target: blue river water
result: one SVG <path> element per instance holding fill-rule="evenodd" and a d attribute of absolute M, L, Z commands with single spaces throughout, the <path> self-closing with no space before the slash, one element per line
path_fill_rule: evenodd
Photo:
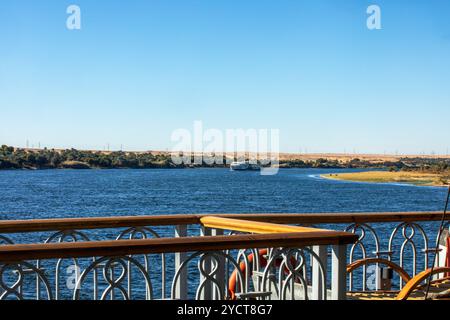
<path fill-rule="evenodd" d="M 434 211 L 443 210 L 446 188 L 434 187 L 420 187 L 408 185 L 360 183 L 338 181 L 320 178 L 320 174 L 357 171 L 358 170 L 298 169 L 281 169 L 278 174 L 271 176 L 263 176 L 256 172 L 233 172 L 226 169 L 163 169 L 131 170 L 53 170 L 31 171 L 0 171 L 0 220 L 116 216 L 199 213 L 292 213 L 357 212 Z M 16 242 L 42 242 L 48 237 L 49 233 L 42 233 L 35 238 L 27 234 L 7 235 Z M 97 230 L 86 232 L 91 239 L 114 239 L 117 235 L 117 230 Z M 378 234 L 382 242 L 386 244 L 392 230 L 392 226 L 378 226 Z M 173 228 L 162 227 L 154 229 L 162 236 L 173 235 Z M 436 223 L 429 223 L 424 226 L 425 231 L 431 235 L 436 233 Z M 411 271 L 411 258 L 407 257 L 405 263 Z M 156 283 L 153 289 L 161 290 L 161 285 Z M 166 297 L 170 289 L 170 284 L 166 284 Z M 168 257 L 168 266 L 173 262 L 173 257 Z M 153 265 L 160 270 L 160 262 Z M 430 235 L 430 246 L 434 242 Z M 191 231 L 198 234 L 198 229 Z"/>
<path fill-rule="evenodd" d="M 0 219 L 72 218 L 76 217 L 138 215 L 197 213 L 258 213 L 361 212 L 442 210 L 446 189 L 437 187 L 420 187 L 403 185 L 359 183 L 336 181 L 319 178 L 319 174 L 352 171 L 348 170 L 304 169 L 281 169 L 278 174 L 271 176 L 262 176 L 257 172 L 231 172 L 226 169 L 154 169 L 149 170 L 53 170 L 31 171 L 0 171 Z"/>

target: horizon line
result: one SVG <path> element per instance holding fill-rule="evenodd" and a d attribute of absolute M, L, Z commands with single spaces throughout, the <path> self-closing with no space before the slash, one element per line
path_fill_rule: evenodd
<path fill-rule="evenodd" d="M 392 158 L 408 158 L 412 157 L 423 158 L 450 158 L 450 154 L 426 153 L 404 153 L 406 154 L 399 153 L 395 154 L 387 153 L 372 153 L 368 152 L 358 153 L 350 152 L 346 153 L 340 152 L 278 152 L 279 155 L 290 156 L 326 157 L 324 156 L 332 157 L 369 157 Z M 197 154 L 205 154 L 207 152 L 174 150 L 171 151 L 167 150 L 122 150 L 118 149 L 110 150 L 90 149 L 64 148 L 55 148 L 47 147 L 33 148 L 11 146 L 7 145 L 8 147 L 12 147 L 16 150 L 19 149 L 27 151 L 35 151 L 53 150 L 58 152 L 73 149 L 79 151 L 99 153 L 111 153 L 115 152 L 134 153 L 141 153 L 139 154 L 148 153 L 165 154 L 172 153 L 190 153 L 194 155 Z M 214 153 L 221 153 L 225 155 L 232 154 L 272 154 L 269 152 L 261 152 L 239 151 L 217 151 Z"/>

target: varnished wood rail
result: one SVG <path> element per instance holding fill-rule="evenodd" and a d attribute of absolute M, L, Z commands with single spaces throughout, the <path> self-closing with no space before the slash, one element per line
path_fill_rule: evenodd
<path fill-rule="evenodd" d="M 235 249 L 286 247 L 299 247 L 317 245 L 343 245 L 356 242 L 358 236 L 347 232 L 329 231 L 310 231 L 298 233 L 255 234 L 243 235 L 162 238 L 130 240 L 75 242 L 39 244 L 26 244 L 4 245 L 0 246 L 0 263 L 7 263 L 30 260 L 88 257 L 95 257 L 104 256 L 109 257 L 142 254 L 183 252 L 212 251 Z"/>
<path fill-rule="evenodd" d="M 199 219 L 201 223 L 204 227 L 207 227 L 217 229 L 230 230 L 235 231 L 255 233 L 259 234 L 272 233 L 300 232 L 329 232 L 330 230 L 306 227 L 295 226 L 270 223 L 265 222 L 253 221 L 238 219 L 233 219 L 214 216 L 206 216 Z"/>
<path fill-rule="evenodd" d="M 312 224 L 335 223 L 368 223 L 372 222 L 437 221 L 441 219 L 442 212 L 374 212 L 372 213 L 265 213 L 261 214 L 257 213 L 245 214 L 181 214 L 150 216 L 94 217 L 90 218 L 48 219 L 18 220 L 6 220 L 0 221 L 0 233 L 16 233 L 49 231 L 72 230 L 114 228 L 125 227 L 183 225 L 200 224 L 201 217 L 210 216 L 247 220 L 281 224 Z"/>

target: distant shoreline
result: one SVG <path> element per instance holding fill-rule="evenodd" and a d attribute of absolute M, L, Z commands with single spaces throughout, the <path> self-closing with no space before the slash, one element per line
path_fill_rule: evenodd
<path fill-rule="evenodd" d="M 9 169 L 41 170 L 46 169 L 156 169 L 209 168 L 228 168 L 230 163 L 235 160 L 235 154 L 230 153 L 222 154 L 222 162 L 210 164 L 204 161 L 200 164 L 194 164 L 194 159 L 200 157 L 215 157 L 220 161 L 220 155 L 207 155 L 200 153 L 187 154 L 182 152 L 175 153 L 176 155 L 185 158 L 183 163 L 174 163 L 172 157 L 174 153 L 157 151 L 139 152 L 82 150 L 70 149 L 63 150 L 59 149 L 25 149 L 2 145 L 0 149 L 0 170 Z M 355 155 L 330 153 L 326 154 L 298 154 L 280 153 L 278 168 L 311 168 L 334 169 L 349 169 L 353 168 L 364 169 L 388 169 L 392 171 L 407 170 L 420 170 L 433 168 L 440 169 L 450 167 L 450 156 L 443 157 L 435 156 L 428 158 L 423 156 L 406 157 L 387 155 L 365 155 L 361 154 Z M 246 153 L 247 159 L 261 159 L 260 155 L 253 153 Z M 192 164 L 186 163 L 190 159 Z"/>
<path fill-rule="evenodd" d="M 385 183 L 408 184 L 418 186 L 428 186 L 441 187 L 445 186 L 449 183 L 441 174 L 433 173 L 401 171 L 397 172 L 383 171 L 362 171 L 364 172 L 328 174 L 323 174 L 319 176 L 326 179 L 356 182 L 377 183 Z"/>
<path fill-rule="evenodd" d="M 358 159 L 372 162 L 395 161 L 403 159 L 450 159 L 450 154 L 391 154 L 369 153 L 300 153 L 279 152 L 280 160 L 290 160 L 294 159 L 301 160 L 312 160 L 323 159 L 344 161 L 358 158 Z M 60 153 L 69 150 L 76 150 L 80 152 L 97 153 L 107 155 L 119 152 L 126 154 L 133 154 L 140 155 L 144 154 L 163 155 L 171 154 L 173 152 L 157 150 L 138 151 L 116 150 L 112 150 L 78 149 L 43 148 L 17 148 L 14 149 L 24 150 L 26 152 L 39 152 L 47 150 L 51 150 Z M 234 153 L 228 152 L 223 152 L 223 155 L 227 157 L 232 157 Z M 248 152 L 242 152 L 251 156 L 256 156 L 256 153 Z M 202 152 L 193 152 L 192 156 L 202 155 Z M 181 153 L 184 151 L 175 151 Z"/>

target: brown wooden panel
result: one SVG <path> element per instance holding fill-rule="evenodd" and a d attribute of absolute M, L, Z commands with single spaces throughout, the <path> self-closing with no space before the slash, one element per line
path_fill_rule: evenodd
<path fill-rule="evenodd" d="M 322 229 L 307 227 L 303 227 L 279 224 L 256 221 L 245 220 L 241 219 L 236 219 L 226 218 L 214 216 L 206 216 L 199 219 L 203 226 L 212 228 L 245 232 L 256 233 L 260 234 L 269 233 L 279 233 L 302 232 L 326 232 L 331 230 Z"/>
<path fill-rule="evenodd" d="M 283 233 L 271 234 L 247 235 L 217 236 L 174 238 L 162 238 L 131 240 L 101 241 L 61 243 L 41 244 L 27 244 L 5 245 L 0 246 L 0 262 L 8 262 L 41 259 L 80 257 L 119 256 L 134 254 L 142 254 L 178 252 L 213 251 L 230 249 L 280 247 L 299 247 L 313 245 L 346 244 L 355 242 L 359 236 L 344 232 L 331 231 L 326 232 Z"/>
<path fill-rule="evenodd" d="M 169 215 L 147 216 L 107 217 L 83 218 L 57 219 L 13 220 L 6 220 L 0 221 L 0 233 L 11 233 L 66 230 L 73 229 L 79 230 L 138 226 L 177 225 L 199 224 L 202 217 L 207 216 L 216 216 L 220 217 L 283 224 L 319 224 L 323 223 L 382 222 L 423 221 L 436 221 L 441 219 L 442 212 L 379 212 L 377 213 L 305 213 L 297 214 L 293 213 L 235 214 L 197 214 L 181 215 L 177 214 Z M 446 220 L 450 220 L 449 215 Z"/>
<path fill-rule="evenodd" d="M 6 220 L 0 221 L 0 233 L 30 232 L 45 231 L 74 230 L 91 229 L 114 228 L 137 226 L 156 226 L 198 224 L 199 220 L 198 216 L 194 215 L 158 215 L 156 216 L 126 216 L 78 218 L 44 219 L 22 220 Z"/>
<path fill-rule="evenodd" d="M 219 216 L 227 218 L 232 218 L 256 221 L 262 221 L 271 223 L 292 224 L 310 224 L 333 223 L 349 223 L 358 222 L 362 223 L 379 222 L 391 222 L 414 221 L 436 221 L 440 220 L 442 216 L 442 212 L 382 212 L 360 213 L 340 213 L 282 213 L 246 214 L 220 214 Z M 447 216 L 447 220 L 450 220 L 450 216 Z"/>

